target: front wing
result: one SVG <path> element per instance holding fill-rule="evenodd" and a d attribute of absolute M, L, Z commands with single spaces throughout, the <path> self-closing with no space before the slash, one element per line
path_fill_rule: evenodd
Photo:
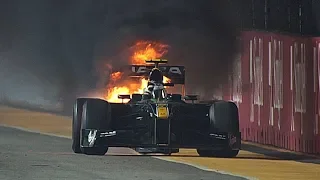
<path fill-rule="evenodd" d="M 142 138 L 135 138 L 134 131 L 132 130 L 116 130 L 108 131 L 92 129 L 83 129 L 81 133 L 82 133 L 81 144 L 82 147 L 118 147 L 141 148 L 191 148 L 212 149 L 216 150 L 230 148 L 234 150 L 240 150 L 241 146 L 241 133 L 239 132 L 235 134 L 227 133 L 220 133 L 222 132 L 204 134 L 197 132 L 187 132 L 183 134 L 181 139 L 177 139 L 177 135 L 173 133 L 167 136 L 168 142 L 162 141 L 154 142 L 154 136 L 149 136 Z"/>

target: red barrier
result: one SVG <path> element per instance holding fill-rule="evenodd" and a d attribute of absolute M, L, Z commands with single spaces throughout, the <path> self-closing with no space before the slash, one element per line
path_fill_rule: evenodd
<path fill-rule="evenodd" d="M 225 93 L 224 98 L 233 100 L 239 106 L 240 126 L 243 140 L 250 141 L 262 144 L 267 144 L 295 151 L 310 153 L 320 153 L 320 138 L 319 131 L 320 125 L 319 121 L 320 111 L 320 38 L 313 38 L 299 37 L 263 32 L 246 31 L 242 33 L 241 39 L 242 47 L 241 56 L 236 61 L 234 74 L 230 79 L 229 91 Z"/>
<path fill-rule="evenodd" d="M 314 115 L 313 119 L 314 119 L 313 125 L 314 129 L 314 137 L 315 135 L 313 142 L 313 152 L 311 153 L 320 153 L 320 136 L 319 131 L 320 125 L 319 121 L 320 111 L 320 38 L 313 38 L 312 41 L 312 49 L 313 69 L 313 87 L 314 99 L 313 103 L 314 107 Z"/>

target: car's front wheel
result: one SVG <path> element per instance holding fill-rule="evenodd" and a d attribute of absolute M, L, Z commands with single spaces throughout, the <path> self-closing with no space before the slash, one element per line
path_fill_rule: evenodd
<path fill-rule="evenodd" d="M 80 139 L 81 125 L 83 105 L 86 100 L 86 98 L 77 98 L 75 102 L 73 107 L 73 111 L 72 128 L 72 149 L 74 153 L 82 153 L 80 146 Z"/>
<path fill-rule="evenodd" d="M 227 150 L 207 150 L 197 149 L 197 154 L 198 152 L 199 156 L 204 157 L 213 157 L 228 158 L 232 158 L 237 156 L 239 152 L 239 150 L 225 149 Z"/>
<path fill-rule="evenodd" d="M 236 105 L 232 102 L 222 101 L 216 101 L 218 102 L 214 102 L 210 109 L 210 131 L 213 132 L 217 131 L 230 133 L 234 135 L 239 133 L 239 122 L 238 109 Z M 241 139 L 237 139 L 237 141 L 235 144 L 220 150 L 219 150 L 197 149 L 197 151 L 200 156 L 209 157 L 223 157 L 230 158 L 235 157 L 238 155 L 239 151 L 238 149 L 232 149 L 232 146 L 235 146 L 236 148 L 240 148 L 241 144 Z"/>
<path fill-rule="evenodd" d="M 108 102 L 103 100 L 97 99 L 89 99 L 84 103 L 83 107 L 81 125 L 81 129 L 80 138 L 82 142 L 81 143 L 81 150 L 84 154 L 91 155 L 102 155 L 106 154 L 108 150 L 108 146 L 104 144 L 95 144 L 96 142 L 96 135 L 91 134 L 95 134 L 97 130 L 99 130 L 104 129 L 104 130 L 108 129 L 111 120 L 110 111 L 110 106 Z"/>

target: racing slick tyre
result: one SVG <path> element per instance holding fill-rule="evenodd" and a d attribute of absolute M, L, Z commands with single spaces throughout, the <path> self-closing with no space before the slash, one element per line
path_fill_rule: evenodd
<path fill-rule="evenodd" d="M 83 105 L 87 99 L 88 98 L 77 98 L 75 102 L 73 108 L 73 112 L 72 129 L 72 149 L 74 153 L 82 153 L 80 146 L 80 141 L 81 123 L 81 119 L 83 107 Z"/>
<path fill-rule="evenodd" d="M 213 111 L 214 116 L 210 118 L 211 122 L 210 123 L 210 128 L 213 133 L 217 130 L 218 130 L 222 132 L 228 132 L 233 133 L 235 134 L 239 132 L 239 122 L 238 109 L 236 105 L 232 102 L 222 101 L 216 101 L 211 108 L 213 108 L 210 113 L 212 113 Z M 238 156 L 239 150 L 235 150 L 231 149 L 231 147 L 226 148 L 228 149 L 216 150 L 211 150 L 197 149 L 197 151 L 200 156 L 211 157 L 220 157 L 229 158 Z"/>
<path fill-rule="evenodd" d="M 163 153 L 163 154 L 167 156 L 171 156 L 172 153 L 179 153 L 179 149 L 177 148 L 173 148 L 169 149 L 165 149 Z"/>
<path fill-rule="evenodd" d="M 81 130 L 85 129 L 88 130 L 88 129 L 93 130 L 105 130 L 109 127 L 111 119 L 111 114 L 110 110 L 111 110 L 110 106 L 108 102 L 100 99 L 87 99 L 83 106 L 81 125 Z M 81 151 L 85 154 L 90 155 L 104 155 L 108 152 L 108 147 L 104 145 L 100 146 L 98 145 L 90 147 L 89 146 L 81 147 Z M 89 144 L 89 134 L 88 137 L 82 137 L 84 133 L 80 133 L 80 140 L 82 140 L 82 144 Z"/>
<path fill-rule="evenodd" d="M 222 150 L 216 151 L 218 150 L 207 150 L 197 149 L 197 154 L 198 152 L 199 156 L 204 157 L 212 157 L 229 158 L 236 157 L 238 155 L 239 151 L 240 150 L 234 150 L 230 149 Z"/>

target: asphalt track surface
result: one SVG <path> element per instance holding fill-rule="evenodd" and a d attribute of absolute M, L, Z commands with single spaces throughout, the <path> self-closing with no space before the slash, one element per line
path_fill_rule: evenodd
<path fill-rule="evenodd" d="M 24 110 L 0 105 L 0 127 L 14 127 L 5 131 L 0 129 L 0 179 L 25 179 L 25 177 L 32 179 L 81 179 L 89 176 L 90 179 L 99 179 L 100 176 L 98 168 L 103 167 L 102 174 L 104 179 L 125 179 L 124 171 L 129 175 L 126 179 L 207 179 L 202 177 L 206 175 L 210 171 L 250 178 L 250 179 L 271 180 L 281 180 L 285 179 L 298 180 L 308 179 L 309 180 L 320 180 L 320 160 L 318 156 L 309 156 L 299 153 L 294 153 L 280 149 L 252 143 L 244 142 L 242 149 L 236 158 L 207 158 L 199 157 L 196 151 L 192 149 L 180 149 L 180 152 L 170 156 L 138 156 L 136 152 L 127 148 L 110 148 L 106 156 L 102 157 L 81 155 L 73 154 L 69 148 L 71 145 L 71 120 L 69 117 L 61 116 L 49 113 L 42 113 L 35 109 Z M 220 178 L 219 174 L 214 173 L 210 177 L 213 179 L 235 179 L 235 176 L 224 176 Z M 37 178 L 31 175 L 44 173 L 47 171 L 54 171 L 50 176 Z M 96 163 L 91 158 L 103 159 L 101 163 Z M 4 171 L 12 172 L 16 169 L 16 173 L 8 174 L 3 174 Z M 1 152 L 6 152 L 6 155 L 11 154 L 10 158 L 3 156 Z M 5 164 L 6 161 L 10 162 L 15 161 L 16 165 Z M 88 175 L 78 174 L 79 168 Z M 96 176 L 91 177 L 90 172 L 98 172 Z M 139 161 L 139 170 L 135 165 L 135 161 Z M 75 157 L 76 160 L 69 161 L 69 157 Z M 114 169 L 110 169 L 110 164 L 118 168 Z M 18 133 L 16 128 L 24 130 Z M 169 166 L 167 161 L 174 161 Z M 23 156 L 24 154 L 30 158 L 28 160 Z M 153 177 L 147 177 L 151 174 L 155 174 Z M 59 178 L 64 175 L 69 178 Z M 37 133 L 27 133 L 24 131 L 35 132 Z M 77 166 L 73 169 L 67 169 L 70 167 Z M 32 168 L 36 170 L 30 170 L 26 168 Z M 201 171 L 200 169 L 209 170 L 207 171 Z M 84 161 L 86 165 L 80 164 Z M 141 173 L 136 177 L 134 176 L 138 173 Z M 42 160 L 46 163 L 41 164 Z M 12 155 L 13 151 L 17 153 Z M 184 169 L 180 167 L 189 167 Z M 160 175 L 156 176 L 158 172 Z"/>
<path fill-rule="evenodd" d="M 149 156 L 140 156 L 134 155 L 129 149 L 123 148 L 117 149 L 118 155 L 112 155 L 112 149 L 111 153 L 104 156 L 93 156 L 81 155 L 72 153 L 70 146 L 72 140 L 65 138 L 38 134 L 0 126 L 0 180 L 38 180 L 42 179 L 51 180 L 68 180 L 72 179 L 83 180 L 93 179 L 94 180 L 111 179 L 124 180 L 128 179 L 147 180 L 184 180 L 188 179 L 197 180 L 239 180 L 243 178 L 206 171 L 187 165 L 160 160 Z M 122 153 L 127 155 L 120 155 Z"/>

